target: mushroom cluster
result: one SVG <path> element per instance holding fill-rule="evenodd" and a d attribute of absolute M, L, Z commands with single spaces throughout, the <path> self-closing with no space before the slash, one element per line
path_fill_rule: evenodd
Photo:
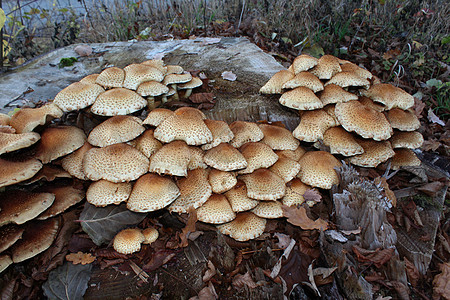
<path fill-rule="evenodd" d="M 296 58 L 288 69 L 277 72 L 259 91 L 264 94 L 282 94 L 278 101 L 283 105 L 299 111 L 300 123 L 293 133 L 294 137 L 302 141 L 315 143 L 318 148 L 324 147 L 334 154 L 338 154 L 348 157 L 348 161 L 353 164 L 364 167 L 375 167 L 392 157 L 392 168 L 396 169 L 403 166 L 415 166 L 420 165 L 420 161 L 411 149 L 418 148 L 422 145 L 423 139 L 422 135 L 416 131 L 420 126 L 420 122 L 412 109 L 414 102 L 414 98 L 403 90 L 390 84 L 382 83 L 368 71 L 348 61 L 340 59 L 331 55 L 324 55 L 319 59 L 303 54 Z"/>

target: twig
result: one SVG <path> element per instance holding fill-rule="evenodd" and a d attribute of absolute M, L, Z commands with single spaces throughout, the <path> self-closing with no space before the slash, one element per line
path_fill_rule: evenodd
<path fill-rule="evenodd" d="M 38 1 L 39 0 L 33 0 L 29 2 L 22 5 L 18 4 L 20 5 L 16 8 L 12 10 L 7 14 L 5 15 L 8 16 L 16 11 L 17 11 L 23 8 L 24 7 L 29 5 Z"/>
<path fill-rule="evenodd" d="M 145 282 L 148 283 L 148 281 L 149 275 L 143 270 L 135 263 L 132 261 L 130 261 L 129 265 L 139 278 Z"/>
<path fill-rule="evenodd" d="M 239 20 L 238 25 L 236 29 L 235 35 L 237 35 L 238 31 L 240 27 L 244 11 L 246 2 L 247 1 L 243 0 L 242 8 Z"/>
<path fill-rule="evenodd" d="M 26 94 L 27 94 L 34 91 L 31 87 L 27 87 L 27 90 L 25 91 L 21 94 L 10 101 L 3 106 L 6 107 L 7 107 L 14 102 L 18 100 L 20 100 L 20 98 Z"/>

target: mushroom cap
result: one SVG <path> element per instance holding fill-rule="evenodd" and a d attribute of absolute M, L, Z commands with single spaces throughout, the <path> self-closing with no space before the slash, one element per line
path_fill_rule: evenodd
<path fill-rule="evenodd" d="M 395 154 L 394 155 L 391 162 L 391 166 L 393 170 L 396 170 L 402 167 L 412 167 L 419 166 L 421 165 L 421 161 L 411 149 L 404 148 L 400 148 L 398 149 L 394 149 Z"/>
<path fill-rule="evenodd" d="M 247 194 L 247 189 L 245 183 L 239 179 L 234 187 L 225 193 L 225 195 L 229 202 L 234 212 L 238 212 L 247 211 L 252 209 L 258 205 L 259 201 L 248 197 Z"/>
<path fill-rule="evenodd" d="M 263 234 L 266 224 L 266 219 L 258 217 L 254 213 L 250 212 L 243 212 L 236 215 L 236 217 L 233 221 L 223 224 L 217 225 L 217 229 L 223 234 L 228 235 L 238 241 L 247 241 L 258 237 Z"/>
<path fill-rule="evenodd" d="M 300 170 L 300 164 L 296 161 L 292 159 L 285 157 L 280 157 L 275 164 L 274 164 L 268 169 L 277 175 L 281 178 L 286 182 L 290 181 L 297 175 Z"/>
<path fill-rule="evenodd" d="M 326 106 L 322 109 L 326 112 L 332 117 L 336 125 L 334 126 L 338 126 L 340 125 L 339 121 L 336 116 L 335 113 L 335 104 L 331 104 Z"/>
<path fill-rule="evenodd" d="M 293 150 L 297 149 L 300 143 L 297 139 L 295 139 L 291 132 L 285 128 L 278 126 L 267 124 L 259 124 L 259 127 L 263 133 L 264 137 L 260 142 L 268 145 L 274 150 Z"/>
<path fill-rule="evenodd" d="M 176 74 L 172 73 L 174 74 L 169 74 L 165 76 L 163 82 L 161 82 L 165 85 L 177 84 L 186 83 L 192 80 L 192 75 L 189 73 Z"/>
<path fill-rule="evenodd" d="M 121 203 L 126 201 L 129 197 L 132 190 L 132 186 L 130 182 L 124 182 L 114 183 L 103 179 L 98 181 L 91 183 L 87 190 L 86 195 L 86 199 L 89 203 L 98 207 L 104 207 L 108 205 L 113 204 L 117 205 Z"/>
<path fill-rule="evenodd" d="M 157 69 L 163 73 L 164 74 L 166 74 L 167 70 L 167 67 L 164 66 L 164 61 L 161 59 L 152 59 L 145 61 L 141 63 L 141 64 L 149 66 Z"/>
<path fill-rule="evenodd" d="M 300 86 L 292 90 L 283 93 L 279 100 L 280 104 L 298 110 L 313 110 L 318 109 L 323 107 L 323 105 L 319 98 L 315 95 L 313 91 L 305 87 Z"/>
<path fill-rule="evenodd" d="M 166 68 L 167 68 L 166 75 L 175 74 L 181 74 L 185 71 L 184 70 L 181 66 L 177 65 L 167 65 Z"/>
<path fill-rule="evenodd" d="M 156 108 L 149 112 L 149 113 L 146 118 L 143 122 L 143 124 L 146 124 L 151 125 L 156 127 L 160 125 L 162 121 L 163 121 L 168 117 L 174 115 L 174 112 L 168 109 L 162 108 Z"/>
<path fill-rule="evenodd" d="M 315 142 L 321 139 L 323 139 L 323 135 L 326 130 L 336 125 L 334 119 L 326 112 L 322 109 L 317 110 L 306 111 L 301 115 L 301 119 L 299 124 L 293 132 L 293 136 L 298 139 L 302 141 L 309 142 Z"/>
<path fill-rule="evenodd" d="M 47 127 L 41 134 L 41 139 L 37 146 L 35 157 L 40 160 L 45 164 L 73 152 L 83 146 L 86 140 L 86 136 L 83 130 L 74 126 L 57 126 L 53 127 Z"/>
<path fill-rule="evenodd" d="M 342 71 L 337 57 L 330 55 L 324 55 L 318 59 L 318 63 L 314 68 L 309 71 L 320 79 L 330 79 L 336 74 Z"/>
<path fill-rule="evenodd" d="M 201 206 L 197 210 L 197 219 L 202 222 L 216 224 L 220 224 L 228 222 L 234 219 L 236 216 L 235 212 L 232 209 L 230 204 L 225 196 L 221 194 L 212 194 L 206 202 Z"/>
<path fill-rule="evenodd" d="M 208 168 L 207 164 L 204 161 L 204 152 L 201 148 L 193 146 L 189 146 L 190 156 L 190 160 L 188 165 L 188 169 L 191 170 L 198 168 Z"/>
<path fill-rule="evenodd" d="M 393 131 L 391 126 L 383 114 L 368 107 L 362 104 L 358 101 L 348 101 L 350 102 L 336 104 L 335 113 L 340 123 L 345 130 L 352 132 L 352 131 L 365 138 L 373 139 L 379 141 L 388 139 L 392 135 Z"/>
<path fill-rule="evenodd" d="M 9 115 L 2 113 L 0 113 L 0 126 L 5 126 L 10 125 L 10 123 L 11 117 Z"/>
<path fill-rule="evenodd" d="M 135 180 L 148 171 L 149 159 L 138 150 L 131 146 L 126 144 L 121 143 L 119 144 L 115 144 L 101 148 L 93 148 L 86 152 L 83 161 L 83 170 L 87 178 L 94 181 L 104 179 L 113 182 L 123 182 Z"/>
<path fill-rule="evenodd" d="M 113 242 L 113 247 L 118 253 L 125 254 L 129 254 L 140 251 L 141 245 L 145 240 L 145 238 L 142 232 L 139 228 L 128 228 L 122 230 L 115 235 Z"/>
<path fill-rule="evenodd" d="M 177 89 L 181 90 L 182 89 L 193 89 L 202 86 L 203 82 L 200 78 L 193 76 L 191 80 L 188 82 L 180 84 L 177 87 Z"/>
<path fill-rule="evenodd" d="M 122 86 L 130 90 L 136 90 L 141 83 L 148 81 L 155 81 L 160 82 L 164 79 L 164 75 L 161 71 L 156 68 L 147 65 L 141 64 L 132 64 L 127 66 L 123 69 L 125 72 L 125 78 Z"/>
<path fill-rule="evenodd" d="M 315 93 L 323 90 L 324 86 L 322 82 L 321 82 L 319 78 L 309 72 L 303 72 L 297 73 L 294 78 L 284 83 L 282 87 L 284 89 L 293 89 L 302 86 L 307 88 L 311 90 Z"/>
<path fill-rule="evenodd" d="M 285 193 L 285 184 L 284 180 L 274 173 L 267 169 L 259 169 L 250 174 L 242 175 L 239 178 L 244 181 L 247 188 L 247 193 L 248 197 L 258 200 L 274 200 L 279 199 L 283 197 Z"/>
<path fill-rule="evenodd" d="M 150 244 L 157 240 L 158 236 L 159 238 L 159 233 L 157 229 L 153 227 L 149 227 L 142 230 L 142 234 L 143 234 L 145 239 L 144 240 L 142 243 L 143 244 Z"/>
<path fill-rule="evenodd" d="M 420 126 L 420 122 L 417 117 L 413 112 L 396 108 L 389 110 L 386 114 L 387 119 L 392 127 L 392 128 L 397 129 L 403 131 L 412 131 L 417 130 Z"/>
<path fill-rule="evenodd" d="M 86 152 L 93 148 L 93 146 L 91 145 L 86 141 L 83 146 L 78 149 L 72 153 L 68 155 L 61 160 L 61 165 L 65 171 L 66 171 L 71 175 L 79 179 L 83 180 L 87 180 L 87 178 L 84 172 L 82 163 L 84 156 Z"/>
<path fill-rule="evenodd" d="M 233 121 L 229 126 L 234 135 L 234 136 L 230 143 L 233 147 L 238 148 L 244 144 L 248 142 L 257 142 L 263 139 L 264 135 L 262 131 L 257 124 L 249 122 L 241 121 Z"/>
<path fill-rule="evenodd" d="M 347 102 L 351 100 L 358 100 L 358 96 L 345 90 L 341 87 L 335 84 L 326 84 L 320 95 L 320 99 L 324 106 L 330 104 L 338 103 L 343 102 Z"/>
<path fill-rule="evenodd" d="M 101 72 L 98 76 L 95 83 L 96 83 L 106 88 L 111 88 L 122 87 L 124 82 L 125 76 L 125 72 L 124 70 L 117 67 L 109 67 Z"/>
<path fill-rule="evenodd" d="M 99 75 L 98 73 L 93 73 L 95 74 L 91 74 L 84 77 L 80 80 L 79 81 L 79 82 L 92 84 L 96 84 L 96 81 Z"/>
<path fill-rule="evenodd" d="M 353 73 L 362 78 L 369 79 L 371 79 L 373 76 L 371 72 L 353 63 L 349 62 L 345 62 L 345 63 L 340 65 L 342 72 L 348 72 Z"/>
<path fill-rule="evenodd" d="M 165 85 L 159 82 L 155 81 L 148 81 L 140 84 L 136 92 L 140 95 L 144 97 L 149 96 L 153 97 L 158 96 L 165 94 L 169 91 L 169 88 Z"/>
<path fill-rule="evenodd" d="M 234 147 L 227 143 L 220 143 L 219 145 L 207 151 L 204 156 L 204 162 L 211 167 L 223 171 L 232 171 L 240 169 L 246 168 L 248 164 L 244 156 Z"/>
<path fill-rule="evenodd" d="M 326 146 L 330 147 L 330 153 L 335 154 L 340 154 L 346 156 L 351 156 L 363 153 L 364 152 L 363 148 L 359 145 L 351 133 L 348 132 L 339 126 L 340 127 L 333 127 L 326 130 L 323 136 L 323 142 Z"/>
<path fill-rule="evenodd" d="M 5 254 L 1 254 L 0 257 L 0 273 L 4 271 L 7 267 L 13 263 L 13 262 L 10 256 Z"/>
<path fill-rule="evenodd" d="M 45 125 L 48 120 L 54 118 L 59 118 L 63 115 L 63 111 L 57 106 L 53 103 L 49 103 L 39 108 L 22 108 L 13 115 L 10 120 L 9 125 L 13 127 L 16 131 L 16 133 L 24 133 L 33 131 L 37 126 L 41 125 Z"/>
<path fill-rule="evenodd" d="M 4 226 L 0 227 L 0 254 L 11 246 L 22 237 L 24 231 L 23 227 L 12 224 L 11 224 Z"/>
<path fill-rule="evenodd" d="M 394 152 L 391 145 L 388 141 L 378 141 L 358 139 L 357 142 L 364 148 L 364 153 L 354 156 L 350 157 L 349 160 L 350 163 L 363 167 L 377 167 L 381 163 L 386 161 L 390 158 L 394 156 Z"/>
<path fill-rule="evenodd" d="M 162 147 L 162 143 L 155 138 L 154 135 L 154 130 L 152 129 L 146 129 L 143 134 L 138 137 L 134 140 L 130 142 L 131 145 L 140 151 L 146 156 L 149 158 L 158 150 Z"/>
<path fill-rule="evenodd" d="M 59 92 L 54 98 L 53 103 L 59 107 L 62 111 L 67 112 L 82 109 L 91 105 L 92 105 L 99 95 L 105 91 L 100 85 L 78 82 L 76 82 L 71 84 Z"/>
<path fill-rule="evenodd" d="M 374 101 L 379 102 L 385 105 L 387 111 L 393 108 L 399 108 L 405 110 L 413 107 L 414 103 L 414 97 L 409 94 L 403 90 L 390 84 L 385 84 L 381 83 L 372 85 L 368 90 L 362 92 L 363 95 L 368 97 Z"/>
<path fill-rule="evenodd" d="M 306 191 L 306 190 L 311 189 L 311 187 L 302 182 L 299 178 L 296 178 L 286 184 L 286 191 L 285 195 L 281 200 L 283 205 L 290 206 L 297 205 L 301 205 L 305 200 L 303 196 Z"/>
<path fill-rule="evenodd" d="M 41 169 L 43 165 L 39 160 L 32 158 L 26 160 L 20 161 L 11 161 L 5 160 L 0 158 L 0 170 L 3 170 L 0 173 L 0 188 L 6 186 L 14 184 L 31 178 Z"/>
<path fill-rule="evenodd" d="M 307 152 L 300 146 L 298 146 L 297 149 L 293 150 L 279 150 L 274 152 L 280 157 L 278 158 L 284 157 L 289 158 L 293 160 L 297 161 Z"/>
<path fill-rule="evenodd" d="M 262 218 L 272 219 L 276 218 L 280 218 L 283 217 L 282 203 L 279 201 L 260 201 L 258 205 L 250 211 L 252 212 L 256 215 Z"/>
<path fill-rule="evenodd" d="M 304 154 L 299 161 L 301 168 L 297 176 L 302 182 L 311 186 L 326 189 L 330 189 L 333 184 L 339 184 L 339 179 L 334 167 L 340 167 L 341 163 L 331 154 L 327 152 L 323 151 L 312 151 Z"/>
<path fill-rule="evenodd" d="M 175 110 L 174 113 L 176 115 L 185 117 L 190 118 L 200 118 L 203 120 L 207 119 L 206 118 L 206 115 L 200 110 L 196 108 L 192 107 L 186 106 L 185 107 L 181 107 Z"/>
<path fill-rule="evenodd" d="M 210 143 L 206 143 L 200 147 L 205 151 L 215 147 L 221 143 L 227 143 L 231 141 L 233 139 L 234 135 L 229 126 L 226 122 L 222 121 L 205 119 L 204 122 L 211 132 L 213 137 L 213 139 Z"/>
<path fill-rule="evenodd" d="M 420 148 L 422 145 L 424 140 L 422 134 L 416 131 L 407 132 L 399 131 L 394 131 L 394 133 L 390 140 L 391 144 L 393 148 L 408 148 L 413 149 Z"/>
<path fill-rule="evenodd" d="M 314 67 L 318 64 L 318 59 L 309 55 L 305 54 L 301 54 L 295 58 L 292 64 L 292 67 L 295 74 L 297 74 L 301 72 L 306 71 Z"/>
<path fill-rule="evenodd" d="M 127 202 L 127 208 L 132 211 L 139 212 L 149 212 L 161 209 L 167 206 L 175 200 L 180 195 L 180 191 L 176 184 L 169 178 L 154 174 L 145 174 L 138 179 L 134 185 L 130 196 Z"/>
<path fill-rule="evenodd" d="M 128 116 L 118 115 L 110 118 L 93 128 L 89 135 L 87 140 L 90 144 L 94 146 L 103 147 L 114 144 L 118 143 L 127 142 L 137 137 L 142 134 L 145 130 L 145 128 L 142 124 L 142 120 L 137 117 L 133 116 Z"/>
<path fill-rule="evenodd" d="M 331 79 L 326 82 L 325 85 L 334 84 L 343 88 L 351 86 L 357 86 L 355 87 L 361 86 L 367 88 L 370 86 L 370 82 L 366 79 L 357 75 L 356 73 L 350 72 L 344 72 L 344 71 L 334 75 Z"/>
<path fill-rule="evenodd" d="M 284 83 L 294 78 L 294 73 L 288 70 L 281 70 L 274 74 L 265 85 L 260 88 L 259 92 L 263 94 L 281 94 L 282 92 L 282 87 Z"/>
<path fill-rule="evenodd" d="M 21 149 L 26 148 L 37 142 L 40 138 L 40 134 L 33 132 L 22 133 L 20 134 L 4 133 L 0 132 L 0 155 L 6 153 L 14 151 Z"/>
<path fill-rule="evenodd" d="M 240 147 L 240 151 L 244 157 L 247 162 L 247 167 L 244 169 L 238 171 L 238 174 L 246 174 L 251 173 L 255 170 L 261 168 L 268 168 L 274 164 L 278 160 L 278 156 L 268 145 L 258 142 L 250 142 L 245 144 Z"/>
<path fill-rule="evenodd" d="M 220 194 L 225 192 L 231 189 L 236 185 L 237 181 L 236 176 L 234 172 L 228 172 L 215 169 L 211 169 L 209 173 L 208 179 L 214 193 Z"/>
<path fill-rule="evenodd" d="M 125 88 L 114 88 L 100 94 L 95 101 L 91 108 L 91 110 L 94 114 L 106 116 L 123 115 L 130 114 L 139 110 L 143 108 L 147 105 L 147 101 L 135 92 Z"/>
<path fill-rule="evenodd" d="M 49 164 L 45 165 L 43 165 L 43 166 L 27 183 L 29 184 L 37 182 L 41 180 L 41 179 L 45 180 L 49 182 L 54 180 L 57 178 L 72 178 L 72 176 L 66 171 L 61 168 L 61 167 Z"/>
<path fill-rule="evenodd" d="M 187 144 L 183 141 L 174 141 L 164 145 L 154 153 L 151 157 L 149 171 L 153 173 L 173 175 L 174 176 L 187 176 L 187 170 L 191 157 L 191 153 Z"/>
<path fill-rule="evenodd" d="M 36 219 L 40 220 L 44 220 L 57 215 L 63 212 L 72 206 L 82 201 L 85 197 L 85 191 L 83 190 L 77 189 L 71 186 L 46 186 L 43 190 L 54 195 L 54 200 L 51 206 L 46 210 L 40 214 Z"/>
<path fill-rule="evenodd" d="M 11 248 L 12 255 L 12 259 L 14 263 L 18 263 L 33 257 L 49 248 L 55 239 L 58 232 L 60 222 L 58 218 L 52 218 L 42 221 L 35 221 L 29 222 L 25 225 L 24 229 L 24 233 L 21 239 L 14 244 Z"/>
<path fill-rule="evenodd" d="M 360 96 L 359 98 L 359 102 L 379 112 L 381 112 L 385 111 L 386 108 L 385 107 L 383 104 L 377 103 L 372 100 L 369 98 L 365 96 Z"/>
<path fill-rule="evenodd" d="M 208 169 L 200 169 L 189 170 L 187 176 L 178 180 L 177 185 L 180 190 L 180 196 L 173 202 L 169 205 L 168 209 L 172 212 L 183 213 L 187 213 L 191 206 L 195 209 L 199 207 L 205 203 L 212 194 L 212 189 L 208 181 Z"/>

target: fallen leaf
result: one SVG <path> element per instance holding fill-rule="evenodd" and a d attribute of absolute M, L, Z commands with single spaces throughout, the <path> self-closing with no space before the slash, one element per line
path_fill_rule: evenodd
<path fill-rule="evenodd" d="M 375 265 L 375 267 L 379 268 L 390 260 L 393 255 L 395 251 L 394 248 L 382 249 L 379 248 L 375 250 L 367 250 L 355 245 L 353 246 L 352 247 L 353 251 L 356 255 L 357 260 L 364 263 L 367 263 Z"/>
<path fill-rule="evenodd" d="M 436 151 L 441 145 L 441 143 L 435 139 L 432 139 L 428 140 L 424 140 L 423 145 L 422 143 L 421 149 L 425 151 Z"/>
<path fill-rule="evenodd" d="M 284 295 L 288 295 L 296 284 L 308 282 L 308 267 L 311 263 L 311 259 L 305 254 L 301 252 L 296 249 L 294 249 L 290 254 L 283 264 L 279 273 L 279 277 L 280 277 L 286 282 L 287 293 Z"/>
<path fill-rule="evenodd" d="M 309 282 L 306 282 L 306 284 L 310 286 L 315 292 L 320 298 L 321 296 L 320 291 L 318 289 L 314 279 L 314 275 L 312 267 L 312 262 L 308 267 L 308 276 Z"/>
<path fill-rule="evenodd" d="M 328 223 L 324 220 L 319 218 L 314 221 L 309 218 L 306 213 L 306 209 L 303 207 L 298 208 L 294 206 L 290 207 L 284 205 L 282 206 L 283 212 L 283 216 L 286 217 L 288 222 L 296 226 L 300 227 L 304 230 L 311 230 L 315 229 L 322 230 L 326 230 L 328 227 Z"/>
<path fill-rule="evenodd" d="M 208 286 L 204 287 L 198 294 L 198 296 L 195 296 L 188 299 L 190 300 L 214 300 L 218 299 L 218 296 L 216 292 L 212 283 L 210 282 L 209 281 Z"/>
<path fill-rule="evenodd" d="M 224 80 L 235 81 L 237 78 L 237 76 L 231 71 L 224 71 L 221 75 Z"/>
<path fill-rule="evenodd" d="M 449 300 L 450 298 L 450 262 L 445 262 L 447 263 L 441 264 L 439 266 L 441 273 L 435 276 L 433 280 L 433 299 L 440 299 L 441 296 L 445 299 Z"/>
<path fill-rule="evenodd" d="M 243 288 L 245 285 L 252 289 L 256 288 L 258 285 L 255 283 L 250 274 L 248 270 L 244 275 L 240 274 L 235 275 L 232 280 L 232 286 L 239 290 Z"/>
<path fill-rule="evenodd" d="M 154 253 L 150 261 L 143 266 L 142 269 L 147 272 L 151 272 L 156 270 L 171 260 L 175 255 L 174 251 L 173 250 L 163 249 L 164 250 L 159 250 Z"/>
<path fill-rule="evenodd" d="M 275 244 L 278 248 L 282 249 L 286 249 L 288 247 L 292 240 L 290 236 L 285 234 L 276 232 L 274 235 L 278 240 L 279 241 Z"/>
<path fill-rule="evenodd" d="M 330 276 L 337 268 L 338 267 L 326 268 L 321 267 L 313 269 L 313 275 L 316 276 L 320 276 L 325 279 L 326 278 Z"/>
<path fill-rule="evenodd" d="M 423 111 L 426 106 L 426 104 L 422 101 L 416 97 L 414 97 L 414 105 L 413 107 L 415 115 L 420 119 L 421 117 L 422 119 L 422 113 Z"/>
<path fill-rule="evenodd" d="M 283 253 L 280 257 L 277 262 L 274 266 L 270 275 L 271 278 L 273 279 L 277 277 L 281 269 L 283 258 L 288 259 L 289 256 L 296 243 L 297 242 L 293 239 L 291 239 L 289 245 L 285 248 Z"/>
<path fill-rule="evenodd" d="M 430 122 L 438 124 L 442 126 L 445 126 L 445 123 L 436 115 L 434 113 L 430 107 L 428 111 L 428 115 L 427 117 L 429 121 Z"/>
<path fill-rule="evenodd" d="M 211 261 L 212 260 L 208 260 L 207 266 L 208 264 L 208 268 L 205 272 L 205 273 L 202 278 L 203 282 L 207 282 L 211 280 L 217 273 L 216 269 L 214 265 Z"/>
<path fill-rule="evenodd" d="M 385 177 L 378 177 L 374 179 L 374 183 L 377 185 L 379 185 L 383 188 L 385 196 L 389 200 L 393 207 L 396 207 L 397 203 L 397 199 L 393 191 L 389 188 L 389 184 L 387 182 Z"/>
<path fill-rule="evenodd" d="M 436 193 L 440 191 L 441 191 L 445 184 L 443 182 L 435 181 L 436 182 L 431 182 L 424 185 L 416 188 L 416 190 L 420 191 L 432 197 L 436 196 Z"/>
<path fill-rule="evenodd" d="M 196 94 L 192 94 L 189 98 L 190 101 L 194 103 L 214 103 L 214 94 L 212 93 L 194 93 Z"/>
<path fill-rule="evenodd" d="M 315 189 L 307 189 L 304 193 L 303 195 L 305 202 L 312 201 L 316 202 L 320 202 L 322 197 L 319 191 Z"/>
<path fill-rule="evenodd" d="M 79 45 L 75 47 L 74 50 L 78 55 L 83 56 L 88 56 L 92 54 L 93 50 L 89 45 Z"/>
<path fill-rule="evenodd" d="M 405 267 L 407 276 L 409 281 L 413 287 L 416 287 L 418 284 L 420 277 L 419 271 L 415 265 L 405 257 L 404 256 Z"/>
<path fill-rule="evenodd" d="M 337 241 L 343 243 L 347 242 L 348 240 L 342 233 L 335 230 L 326 230 L 325 233 L 326 236 L 331 238 L 332 240 Z"/>
<path fill-rule="evenodd" d="M 341 230 L 341 232 L 345 235 L 349 235 L 354 234 L 356 235 L 361 233 L 361 228 L 357 228 L 359 229 L 351 230 Z"/>
<path fill-rule="evenodd" d="M 181 241 L 179 245 L 181 247 L 187 247 L 188 245 L 188 235 L 192 232 L 196 232 L 197 212 L 195 208 L 191 207 L 188 210 L 188 219 L 186 225 L 182 230 L 180 237 Z"/>
<path fill-rule="evenodd" d="M 409 294 L 409 288 L 399 281 L 390 281 L 390 284 L 393 286 L 397 293 L 399 297 L 399 299 L 404 300 L 408 300 L 410 299 Z"/>
<path fill-rule="evenodd" d="M 71 262 L 74 264 L 81 264 L 83 265 L 93 263 L 91 262 L 95 261 L 96 257 L 91 255 L 90 253 L 76 252 L 78 253 L 72 253 L 65 256 L 66 260 Z"/>
<path fill-rule="evenodd" d="M 383 57 L 384 60 L 388 60 L 394 58 L 395 58 L 402 53 L 401 52 L 399 49 L 395 48 L 395 49 L 388 50 L 388 51 L 384 53 L 382 57 Z"/>

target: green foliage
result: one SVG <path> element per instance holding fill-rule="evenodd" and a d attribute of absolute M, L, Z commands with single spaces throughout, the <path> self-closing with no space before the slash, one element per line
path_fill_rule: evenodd
<path fill-rule="evenodd" d="M 61 58 L 61 59 L 58 65 L 60 69 L 61 68 L 67 67 L 69 66 L 73 66 L 74 63 L 78 61 L 76 57 L 70 57 L 66 58 Z"/>

